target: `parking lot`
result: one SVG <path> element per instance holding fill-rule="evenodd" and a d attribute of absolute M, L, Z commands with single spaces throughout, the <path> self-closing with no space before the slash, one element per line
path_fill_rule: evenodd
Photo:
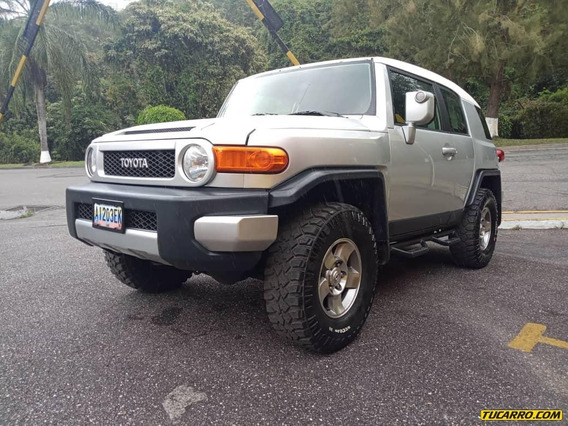
<path fill-rule="evenodd" d="M 29 218 L 0 221 L 0 424 L 269 424 L 388 424 L 396 422 L 414 424 L 471 424 L 479 421 L 480 410 L 494 408 L 554 408 L 568 410 L 568 334 L 567 276 L 568 230 L 500 231 L 496 253 L 488 268 L 474 271 L 455 268 L 446 249 L 434 247 L 430 254 L 412 261 L 395 259 L 381 270 L 374 306 L 362 334 L 351 346 L 331 356 L 315 355 L 292 346 L 275 335 L 265 315 L 260 281 L 251 280 L 225 287 L 203 275 L 191 278 L 179 291 L 161 295 L 141 294 L 118 283 L 106 268 L 101 251 L 71 239 L 67 233 L 62 193 L 64 186 L 86 180 L 81 169 L 0 171 L 0 210 L 24 204 L 54 206 Z M 541 337 L 527 334 L 531 329 L 541 331 Z"/>

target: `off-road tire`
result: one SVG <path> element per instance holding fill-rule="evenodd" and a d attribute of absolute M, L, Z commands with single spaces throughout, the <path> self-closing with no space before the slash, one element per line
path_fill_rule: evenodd
<path fill-rule="evenodd" d="M 277 241 L 269 249 L 265 272 L 264 297 L 269 319 L 276 331 L 286 338 L 310 350 L 322 353 L 329 353 L 339 350 L 354 340 L 361 329 L 369 313 L 374 297 L 377 278 L 378 262 L 376 241 L 371 225 L 362 212 L 353 206 L 340 203 L 327 203 L 314 205 L 305 209 L 284 223 L 281 227 Z M 323 258 L 331 247 L 340 239 L 348 239 L 356 244 L 360 256 L 361 272 L 359 290 L 351 306 L 344 315 L 338 318 L 329 318 L 320 302 L 318 291 Z"/>
<path fill-rule="evenodd" d="M 497 202 L 493 193 L 488 189 L 480 188 L 477 192 L 473 203 L 465 210 L 460 224 L 456 230 L 456 233 L 460 241 L 450 246 L 450 249 L 454 262 L 459 266 L 475 269 L 484 268 L 490 261 L 494 252 L 497 236 L 497 223 L 498 211 Z M 485 249 L 482 247 L 480 235 L 480 225 L 482 217 L 482 212 L 487 207 L 491 215 L 491 232 L 489 242 Z"/>
<path fill-rule="evenodd" d="M 150 261 L 127 255 L 104 250 L 104 254 L 106 262 L 111 271 L 118 280 L 129 287 L 145 292 L 152 293 L 158 293 L 170 291 L 178 288 L 193 274 L 189 271 L 184 271 L 165 265 L 161 265 Z"/>

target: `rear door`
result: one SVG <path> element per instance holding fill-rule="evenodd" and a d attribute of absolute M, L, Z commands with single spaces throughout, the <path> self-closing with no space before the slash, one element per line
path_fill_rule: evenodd
<path fill-rule="evenodd" d="M 473 173 L 474 165 L 474 156 L 473 141 L 470 133 L 468 127 L 461 98 L 454 92 L 443 86 L 439 86 L 439 90 L 446 114 L 447 120 L 447 131 L 450 137 L 445 146 L 451 147 L 456 150 L 456 154 L 452 156 L 446 156 L 444 161 L 442 161 L 438 172 L 441 179 L 452 181 L 454 190 L 452 207 L 455 211 L 463 208 Z"/>

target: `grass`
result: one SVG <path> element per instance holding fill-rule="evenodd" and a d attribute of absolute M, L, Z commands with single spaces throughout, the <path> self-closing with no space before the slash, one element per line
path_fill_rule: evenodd
<path fill-rule="evenodd" d="M 58 162 L 54 162 L 47 164 L 31 163 L 33 164 L 0 164 L 0 169 L 26 168 L 54 168 L 77 167 L 84 167 L 84 161 L 60 161 Z"/>
<path fill-rule="evenodd" d="M 497 147 L 517 146 L 532 145 L 551 144 L 562 143 L 568 143 L 568 138 L 539 139 L 515 139 L 495 138 L 494 142 Z"/>
<path fill-rule="evenodd" d="M 34 211 L 32 210 L 25 210 L 25 212 L 18 218 L 28 218 L 33 216 L 34 215 Z"/>

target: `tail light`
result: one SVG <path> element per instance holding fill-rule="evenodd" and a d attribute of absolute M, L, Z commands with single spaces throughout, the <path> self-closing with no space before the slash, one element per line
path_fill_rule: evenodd
<path fill-rule="evenodd" d="M 496 151 L 497 157 L 498 155 L 498 160 L 499 162 L 503 162 L 505 159 L 505 154 L 503 150 L 497 148 Z"/>

